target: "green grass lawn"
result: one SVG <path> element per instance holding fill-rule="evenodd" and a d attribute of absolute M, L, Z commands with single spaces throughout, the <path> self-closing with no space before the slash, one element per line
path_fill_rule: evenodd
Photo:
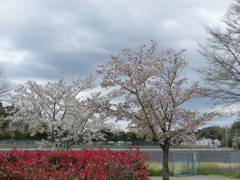
<path fill-rule="evenodd" d="M 198 165 L 196 166 L 197 170 L 197 175 L 214 175 L 225 176 L 231 178 L 240 179 L 240 162 L 238 163 L 218 163 L 220 162 L 215 163 L 201 162 L 196 164 Z M 148 162 L 149 168 L 149 176 L 161 176 L 162 174 L 162 164 L 158 162 Z M 171 176 L 173 174 L 172 169 L 172 164 L 171 161 L 169 164 L 170 172 Z M 180 162 L 178 166 L 178 170 L 181 169 L 181 165 Z"/>
<path fill-rule="evenodd" d="M 197 167 L 197 174 L 202 175 L 219 175 L 226 176 L 232 178 L 236 178 L 240 179 L 240 162 L 238 163 L 215 163 L 201 162 Z"/>

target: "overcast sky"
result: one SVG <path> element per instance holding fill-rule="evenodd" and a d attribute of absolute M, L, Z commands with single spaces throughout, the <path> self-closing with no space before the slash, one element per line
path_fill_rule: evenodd
<path fill-rule="evenodd" d="M 150 40 L 156 40 L 159 44 L 159 50 L 170 49 L 179 50 L 186 49 L 185 57 L 189 62 L 189 68 L 198 67 L 203 64 L 204 58 L 199 55 L 196 49 L 196 41 L 204 42 L 208 36 L 204 30 L 203 23 L 212 26 L 223 26 L 220 21 L 231 1 L 232 0 L 209 0 L 205 1 L 193 0 L 169 0 L 165 1 L 161 0 L 40 0 L 36 1 L 30 0 L 0 0 L 0 60 L 4 60 L 8 62 L 6 69 L 6 75 L 9 80 L 15 84 L 24 83 L 29 79 L 36 80 L 40 82 L 56 81 L 63 77 L 67 80 L 74 80 L 79 76 L 83 77 L 93 72 L 97 69 L 97 65 L 109 59 L 109 55 L 119 53 L 122 48 L 129 47 L 136 48 L 144 44 L 150 45 Z M 202 99 L 196 99 L 189 106 L 198 110 L 208 109 L 203 103 Z M 191 80 L 199 80 L 199 76 L 193 71 L 189 69 L 186 72 Z M 213 120 L 212 125 L 218 124 L 223 125 L 227 123 L 222 120 Z"/>

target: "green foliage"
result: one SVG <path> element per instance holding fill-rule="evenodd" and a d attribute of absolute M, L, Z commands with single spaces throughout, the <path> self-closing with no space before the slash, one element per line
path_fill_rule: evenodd
<path fill-rule="evenodd" d="M 149 171 L 149 176 L 162 176 L 162 170 L 158 170 L 150 168 Z"/>
<path fill-rule="evenodd" d="M 212 175 L 225 176 L 227 177 L 239 179 L 240 177 L 240 175 L 237 169 L 238 169 L 239 165 L 238 163 L 236 164 L 232 164 L 231 167 L 226 163 L 210 163 L 202 162 L 197 164 L 197 174 L 200 175 Z M 148 163 L 149 167 L 149 176 L 161 176 L 162 174 L 162 167 L 161 163 L 157 162 L 150 162 Z M 236 169 L 233 168 L 235 167 Z M 172 171 L 171 174 L 172 176 Z"/>
<path fill-rule="evenodd" d="M 218 170 L 220 171 L 214 171 L 206 169 L 202 170 L 198 170 L 198 173 L 196 174 L 201 175 L 213 175 L 224 176 L 232 178 L 236 178 L 239 179 L 240 177 L 240 175 L 238 173 L 229 171 L 224 171 Z"/>
<path fill-rule="evenodd" d="M 111 132 L 106 130 L 102 130 L 100 131 L 103 135 L 104 133 L 104 136 L 107 142 L 108 141 L 114 141 L 114 142 L 118 141 L 118 135 L 113 133 L 114 132 Z"/>
<path fill-rule="evenodd" d="M 240 121 L 235 121 L 231 126 L 226 129 L 226 127 L 215 126 L 207 127 L 197 131 L 196 135 L 198 139 L 205 138 L 215 140 L 213 139 L 217 139 L 221 141 L 221 146 L 224 147 L 228 146 L 229 147 L 240 147 L 240 140 L 238 140 L 240 136 Z M 226 130 L 227 132 L 227 138 L 228 138 L 227 142 L 228 144 L 226 146 Z"/>
<path fill-rule="evenodd" d="M 6 117 L 12 114 L 8 113 L 14 108 L 13 106 L 9 106 L 3 107 L 2 103 L 0 101 L 0 116 L 2 116 Z"/>
<path fill-rule="evenodd" d="M 0 101 L 0 132 L 3 132 L 8 128 L 9 122 L 10 121 L 5 119 L 5 118 L 10 115 L 12 115 L 7 112 L 13 109 L 13 106 L 9 106 L 3 107 L 2 103 Z"/>
<path fill-rule="evenodd" d="M 11 140 L 15 139 L 20 140 L 38 140 L 47 139 L 47 134 L 45 133 L 40 133 L 38 132 L 33 136 L 30 135 L 30 132 L 23 131 L 17 130 L 7 130 L 1 133 L 0 134 L 0 139 L 4 140 L 8 140 L 12 139 Z"/>
<path fill-rule="evenodd" d="M 31 132 L 29 132 L 27 131 L 28 127 L 27 125 L 21 122 L 15 123 L 11 125 L 13 125 L 15 130 L 10 130 L 9 125 L 10 121 L 5 118 L 9 116 L 13 114 L 8 113 L 14 108 L 13 106 L 9 106 L 3 107 L 3 105 L 0 101 L 0 139 L 5 140 L 15 139 L 20 140 L 38 140 L 47 139 L 47 134 L 45 133 L 41 133 L 37 132 L 34 136 L 31 136 Z M 25 130 L 22 130 L 23 129 Z"/>
<path fill-rule="evenodd" d="M 111 141 L 115 142 L 122 141 L 145 141 L 145 139 L 138 137 L 136 133 L 134 132 L 128 132 L 120 131 L 119 133 L 115 133 L 108 131 L 101 130 L 101 133 L 103 133 L 106 140 L 107 141 Z"/>
<path fill-rule="evenodd" d="M 225 129 L 224 127 L 216 126 L 210 126 L 212 127 L 207 127 L 197 131 L 197 138 L 201 138 L 212 139 L 212 140 L 217 139 L 221 141 L 225 136 Z"/>
<path fill-rule="evenodd" d="M 229 142 L 230 146 L 235 148 L 238 149 L 239 149 L 240 144 L 239 140 L 240 134 L 240 121 L 235 121 L 229 129 L 229 133 L 228 131 L 229 137 Z"/>
<path fill-rule="evenodd" d="M 29 132 L 28 135 L 28 139 L 31 140 L 42 140 L 42 139 L 46 140 L 47 138 L 47 133 L 45 132 L 42 133 L 38 132 L 36 133 L 34 134 L 36 135 L 31 136 Z"/>
<path fill-rule="evenodd" d="M 217 175 L 224 176 L 232 178 L 240 178 L 240 175 L 237 169 L 238 169 L 239 164 L 238 163 L 234 165 L 233 163 L 230 167 L 227 163 L 200 163 L 200 164 L 197 170 L 197 174 L 202 175 Z M 236 169 L 234 169 L 234 166 L 236 166 Z"/>
<path fill-rule="evenodd" d="M 221 146 L 223 147 L 227 147 L 225 146 L 231 147 L 235 148 L 240 146 L 240 143 L 238 139 L 239 139 L 240 135 L 240 121 L 235 121 L 231 126 L 226 129 L 225 127 L 224 130 L 225 128 L 225 132 L 227 129 L 227 139 L 228 137 L 227 143 L 228 143 L 226 146 L 226 133 L 225 134 L 221 141 Z"/>
<path fill-rule="evenodd" d="M 149 176 L 162 176 L 162 163 L 156 162 L 148 162 L 148 166 Z M 173 176 L 173 171 L 172 173 L 171 168 L 170 169 L 169 175 L 172 176 Z M 170 161 L 169 165 L 170 166 L 168 167 L 172 167 L 172 163 Z"/>
<path fill-rule="evenodd" d="M 238 150 L 239 148 L 240 150 L 240 137 L 236 137 L 238 138 L 233 138 L 232 141 L 232 146 L 233 148 Z"/>

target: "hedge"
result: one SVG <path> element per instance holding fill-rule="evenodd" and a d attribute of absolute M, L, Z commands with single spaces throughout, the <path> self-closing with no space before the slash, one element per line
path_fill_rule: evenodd
<path fill-rule="evenodd" d="M 84 149 L 77 151 L 55 151 L 57 152 L 38 150 L 31 151 L 14 149 L 7 152 L 0 152 L 0 179 L 3 180 L 15 179 L 20 180 L 30 179 L 45 180 L 116 180 L 149 180 L 148 173 L 148 167 L 145 161 L 149 159 L 149 156 L 141 153 L 139 149 L 130 149 L 127 151 L 120 151 L 122 152 L 101 149 L 97 150 L 89 149 Z"/>

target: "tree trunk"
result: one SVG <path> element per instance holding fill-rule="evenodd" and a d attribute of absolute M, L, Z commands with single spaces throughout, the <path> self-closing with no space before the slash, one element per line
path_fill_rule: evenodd
<path fill-rule="evenodd" d="M 163 145 L 160 145 L 163 152 L 163 156 L 162 167 L 162 172 L 163 180 L 170 180 L 169 175 L 169 168 L 168 164 L 169 160 L 169 151 L 170 143 L 167 141 L 165 141 Z"/>

